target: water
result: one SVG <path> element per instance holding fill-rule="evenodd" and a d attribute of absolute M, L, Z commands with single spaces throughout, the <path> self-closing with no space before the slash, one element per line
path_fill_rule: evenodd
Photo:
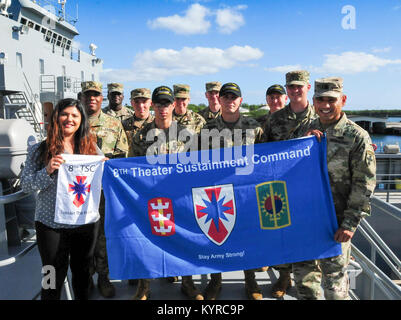
<path fill-rule="evenodd" d="M 394 135 L 374 134 L 370 134 L 373 143 L 377 145 L 378 147 L 378 151 L 382 149 L 384 145 L 389 144 L 397 144 L 401 147 L 401 135 Z M 401 122 L 401 117 L 389 117 L 386 122 Z"/>

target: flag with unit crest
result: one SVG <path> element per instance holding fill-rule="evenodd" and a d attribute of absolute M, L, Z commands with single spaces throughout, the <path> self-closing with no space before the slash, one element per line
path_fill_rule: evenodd
<path fill-rule="evenodd" d="M 103 156 L 61 154 L 65 161 L 60 167 L 58 171 L 57 190 L 57 194 L 55 212 L 55 222 L 63 224 L 76 225 L 86 224 L 96 222 L 99 218 L 99 206 L 101 190 L 101 185 L 103 169 Z"/>
<path fill-rule="evenodd" d="M 333 204 L 327 171 L 326 156 L 326 139 L 319 143 L 315 137 L 218 150 L 219 157 L 210 150 L 196 151 L 166 156 L 155 163 L 145 157 L 114 159 L 105 162 L 103 185 L 106 203 L 105 228 L 110 275 L 114 279 L 156 278 L 252 269 L 268 265 L 274 265 L 335 256 L 341 253 L 341 246 L 333 240 L 338 227 Z M 233 158 L 225 159 L 230 153 Z"/>

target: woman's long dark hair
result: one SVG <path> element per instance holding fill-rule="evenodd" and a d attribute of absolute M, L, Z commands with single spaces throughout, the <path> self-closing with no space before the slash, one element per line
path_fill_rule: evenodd
<path fill-rule="evenodd" d="M 55 156 L 64 152 L 64 144 L 63 142 L 64 138 L 62 128 L 60 128 L 58 120 L 61 112 L 68 107 L 75 107 L 81 115 L 81 123 L 78 129 L 74 134 L 74 153 L 81 154 L 93 155 L 97 154 L 95 144 L 96 146 L 95 138 L 91 133 L 87 115 L 85 110 L 78 100 L 67 98 L 59 101 L 53 110 L 47 132 L 47 139 L 41 143 L 39 150 L 39 158 L 44 165 L 47 165 L 50 159 Z"/>

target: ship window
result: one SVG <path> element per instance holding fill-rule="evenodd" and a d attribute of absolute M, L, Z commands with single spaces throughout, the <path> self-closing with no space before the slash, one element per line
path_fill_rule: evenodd
<path fill-rule="evenodd" d="M 41 32 L 41 33 L 46 34 L 47 31 L 48 30 L 42 27 Z"/>
<path fill-rule="evenodd" d="M 16 52 L 16 61 L 17 67 L 21 68 L 21 70 L 23 66 L 22 59 L 22 53 Z"/>
<path fill-rule="evenodd" d="M 57 38 L 57 34 L 55 33 L 53 33 L 53 35 L 51 43 L 55 43 Z"/>
<path fill-rule="evenodd" d="M 47 34 L 45 40 L 49 42 L 50 42 L 51 36 L 52 36 L 52 32 L 49 30 L 48 29 Z"/>
<path fill-rule="evenodd" d="M 27 23 L 27 19 L 26 19 L 22 17 L 21 18 L 20 22 L 22 25 L 26 25 Z"/>
<path fill-rule="evenodd" d="M 39 65 L 40 71 L 39 69 L 40 73 L 40 74 L 44 74 L 44 61 L 43 59 L 39 59 Z"/>
<path fill-rule="evenodd" d="M 40 31 L 41 27 L 40 25 L 35 25 L 35 29 L 36 31 Z"/>
<path fill-rule="evenodd" d="M 31 21 L 28 22 L 28 27 L 33 28 L 34 27 L 34 23 Z"/>

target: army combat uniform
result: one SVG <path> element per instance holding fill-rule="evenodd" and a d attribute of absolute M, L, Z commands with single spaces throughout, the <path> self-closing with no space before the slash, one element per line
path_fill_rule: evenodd
<path fill-rule="evenodd" d="M 216 112 L 212 112 L 209 107 L 207 107 L 203 109 L 197 112 L 197 113 L 205 119 L 206 123 L 208 123 L 216 118 L 221 115 L 221 108 L 220 110 Z M 214 82 L 209 82 L 205 84 L 206 90 L 206 92 L 212 91 L 216 91 L 219 92 L 221 88 L 221 83 L 217 81 L 212 81 Z"/>
<path fill-rule="evenodd" d="M 173 121 L 177 121 L 178 124 L 187 127 L 195 133 L 199 134 L 201 129 L 203 128 L 206 123 L 205 119 L 201 116 L 191 110 L 187 109 L 186 113 L 182 115 L 177 115 L 174 109 L 173 114 Z M 179 84 L 174 86 L 174 94 L 175 98 L 183 98 L 185 99 L 190 97 L 189 92 L 191 88 L 187 85 L 183 85 Z"/>
<path fill-rule="evenodd" d="M 181 130 L 185 130 L 187 128 L 180 125 L 175 122 L 174 121 L 168 129 L 158 129 L 154 120 L 153 121 L 144 125 L 135 135 L 133 139 L 132 148 L 130 146 L 130 156 L 134 157 L 141 156 L 146 156 L 148 148 L 155 144 L 155 141 L 159 141 L 158 138 L 160 135 L 164 135 L 166 141 L 165 143 L 161 143 L 152 155 L 162 154 L 166 154 L 179 153 L 184 151 L 185 144 L 183 141 L 173 140 L 169 140 L 169 132 L 175 125 L 177 132 L 177 137 Z M 146 138 L 148 132 L 154 130 L 154 137 L 151 141 L 147 141 Z"/>
<path fill-rule="evenodd" d="M 265 124 L 265 134 L 269 142 L 270 141 L 278 141 L 287 140 L 299 137 L 301 132 L 303 128 L 308 126 L 317 116 L 312 105 L 309 103 L 307 108 L 302 112 L 298 114 L 292 111 L 290 104 L 286 105 L 283 109 L 277 111 L 268 118 Z"/>
<path fill-rule="evenodd" d="M 120 110 L 116 111 L 115 111 L 109 106 L 108 106 L 102 110 L 105 114 L 116 118 L 122 122 L 127 119 L 133 116 L 134 115 L 134 111 L 127 107 L 123 106 L 122 107 Z"/>
<path fill-rule="evenodd" d="M 103 109 L 104 113 L 118 119 L 122 122 L 124 120 L 129 118 L 133 116 L 134 112 L 134 111 L 124 106 L 122 106 L 120 110 L 116 111 L 112 109 L 110 105 Z M 123 84 L 117 83 L 109 83 L 108 86 L 108 92 L 109 94 L 115 92 L 122 94 L 123 94 L 124 89 L 123 88 Z"/>
<path fill-rule="evenodd" d="M 118 119 L 105 114 L 101 111 L 97 117 L 90 117 L 89 120 L 91 130 L 96 136 L 98 146 L 107 158 L 117 158 L 126 157 L 128 153 L 128 145 L 126 136 L 121 123 Z M 99 234 L 95 249 L 95 270 L 100 275 L 109 274 L 106 247 L 106 240 L 104 230 L 105 206 L 104 196 L 102 191 L 99 211 L 101 218 L 101 226 L 99 230 Z"/>
<path fill-rule="evenodd" d="M 309 127 L 304 129 L 305 134 L 307 130 L 316 129 L 327 134 L 327 165 L 333 199 L 339 228 L 355 232 L 362 218 L 370 215 L 370 197 L 374 190 L 376 183 L 376 160 L 370 137 L 366 131 L 350 120 L 343 112 L 338 122 L 327 125 L 322 124 L 319 118 L 313 121 Z M 349 287 L 346 269 L 350 261 L 351 241 L 342 242 L 342 254 L 338 256 L 324 259 L 301 262 L 293 264 L 293 272 L 297 287 L 299 299 L 320 299 L 322 274 L 325 299 L 349 299 L 348 291 Z M 339 86 L 333 91 L 342 92 L 342 79 L 338 78 L 316 79 L 315 92 L 320 93 L 319 88 L 327 82 Z M 325 92 L 324 85 L 321 91 Z"/>
<path fill-rule="evenodd" d="M 132 150 L 132 146 L 135 134 L 145 125 L 152 122 L 154 120 L 154 116 L 149 113 L 149 116 L 145 119 L 140 119 L 134 114 L 130 117 L 122 122 L 125 131 L 128 139 L 129 151 L 128 155 L 129 157 L 133 156 Z M 150 89 L 144 88 L 139 88 L 131 91 L 131 101 L 137 98 L 151 99 L 151 94 Z"/>
<path fill-rule="evenodd" d="M 231 135 L 221 134 L 219 144 L 215 145 L 212 141 L 209 141 L 208 148 L 221 148 L 245 145 L 252 145 L 252 144 L 265 142 L 263 131 L 258 122 L 254 119 L 240 114 L 238 120 L 233 123 L 226 122 L 221 115 L 206 125 L 204 129 L 212 130 L 217 129 L 220 133 L 227 128 L 230 131 Z M 249 270 L 244 270 L 245 280 L 245 287 L 247 295 L 249 299 L 257 300 L 262 299 L 262 293 L 255 279 L 255 272 L 254 268 Z M 205 299 L 216 299 L 221 289 L 221 283 L 222 277 L 221 273 L 211 274 L 211 279 L 205 290 Z M 241 92 L 239 86 L 234 83 L 229 83 L 222 86 L 220 93 L 220 97 L 228 93 L 234 94 L 238 97 L 241 97 Z M 234 132 L 238 130 L 241 131 L 241 141 L 237 138 L 239 135 Z M 204 147 L 201 141 L 202 149 Z"/>

